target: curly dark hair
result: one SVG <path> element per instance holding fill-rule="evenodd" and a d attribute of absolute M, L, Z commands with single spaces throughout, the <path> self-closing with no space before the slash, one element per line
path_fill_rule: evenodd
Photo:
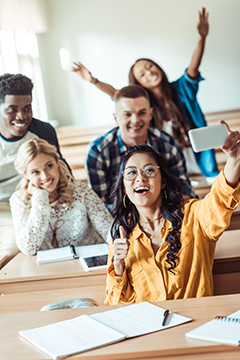
<path fill-rule="evenodd" d="M 162 182 L 166 185 L 164 189 L 167 196 L 162 195 L 162 203 L 160 207 L 163 217 L 172 223 L 172 229 L 166 239 L 169 244 L 166 262 L 170 266 L 166 269 L 174 274 L 173 270 L 177 265 L 178 257 L 178 253 L 181 247 L 180 236 L 180 230 L 182 225 L 183 213 L 182 209 L 183 207 L 183 199 L 180 187 L 178 182 L 174 176 L 170 172 L 163 157 L 150 146 L 146 144 L 130 147 L 127 153 L 123 156 L 120 167 L 118 179 L 112 188 L 111 197 L 113 204 L 112 210 L 111 212 L 114 218 L 111 229 L 111 234 L 113 241 L 118 237 L 120 237 L 119 230 L 120 224 L 124 227 L 127 237 L 129 236 L 139 221 L 139 214 L 135 206 L 126 195 L 126 208 L 123 204 L 124 190 L 123 174 L 122 173 L 127 163 L 131 156 L 137 153 L 146 153 L 154 159 L 160 168 L 162 178 Z"/>
<path fill-rule="evenodd" d="M 32 95 L 33 84 L 31 80 L 27 77 L 21 74 L 5 74 L 1 76 L 0 77 L 0 104 L 4 103 L 6 94 L 7 95 Z"/>
<path fill-rule="evenodd" d="M 187 122 L 179 108 L 178 103 L 179 101 L 177 92 L 173 86 L 169 82 L 166 74 L 160 66 L 152 60 L 147 58 L 140 58 L 134 63 L 130 69 L 129 74 L 129 84 L 134 84 L 142 86 L 135 77 L 133 73 L 133 69 L 136 63 L 143 60 L 153 63 L 159 70 L 161 72 L 162 76 L 161 86 L 168 100 L 170 106 L 172 110 L 173 114 L 175 114 L 175 118 L 172 124 L 173 137 L 177 140 L 182 148 L 190 146 L 188 135 L 188 131 Z M 153 118 L 150 124 L 154 127 L 162 129 L 163 111 L 159 103 L 155 97 L 149 89 L 143 88 L 148 92 L 151 106 L 153 107 Z"/>

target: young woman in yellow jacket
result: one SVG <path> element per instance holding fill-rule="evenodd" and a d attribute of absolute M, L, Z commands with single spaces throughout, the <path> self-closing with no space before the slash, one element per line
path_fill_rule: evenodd
<path fill-rule="evenodd" d="M 210 192 L 203 200 L 193 199 L 183 203 L 181 192 L 177 181 L 169 172 L 162 157 L 146 144 L 132 147 L 122 160 L 119 177 L 113 190 L 112 196 L 114 200 L 113 212 L 114 220 L 111 231 L 113 241 L 110 246 L 105 305 L 113 304 L 163 300 L 206 296 L 213 295 L 213 284 L 212 271 L 216 242 L 229 225 L 233 210 L 237 207 L 240 199 L 240 133 L 231 131 L 228 126 L 229 135 L 222 149 L 228 156 L 226 165 L 213 184 Z"/>

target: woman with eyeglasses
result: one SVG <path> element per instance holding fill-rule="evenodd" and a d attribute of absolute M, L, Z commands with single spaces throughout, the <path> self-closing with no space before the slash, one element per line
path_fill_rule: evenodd
<path fill-rule="evenodd" d="M 127 303 L 197 297 L 213 295 L 213 284 L 212 271 L 216 241 L 229 226 L 232 213 L 237 206 L 240 199 L 240 133 L 231 131 L 228 126 L 229 135 L 222 149 L 227 155 L 226 165 L 213 184 L 210 192 L 203 200 L 193 199 L 183 202 L 178 182 L 171 174 L 166 166 L 164 159 L 149 146 L 144 144 L 130 148 L 122 160 L 119 176 L 112 193 L 112 197 L 114 201 L 112 212 L 114 219 L 111 231 L 113 241 L 110 245 L 105 305 Z"/>
<path fill-rule="evenodd" d="M 72 245 L 76 246 L 89 245 L 98 243 L 109 242 L 110 238 L 110 229 L 112 222 L 112 218 L 104 204 L 94 191 L 85 184 L 80 181 L 74 181 L 65 163 L 59 159 L 55 146 L 51 145 L 45 140 L 37 138 L 26 142 L 20 147 L 14 164 L 16 169 L 23 177 L 19 185 L 19 189 L 11 196 L 10 203 L 16 239 L 16 243 L 20 251 L 27 255 L 35 255 L 38 250 L 42 250 Z"/>

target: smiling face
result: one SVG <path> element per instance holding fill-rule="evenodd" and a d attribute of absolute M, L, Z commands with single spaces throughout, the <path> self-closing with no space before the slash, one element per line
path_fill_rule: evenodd
<path fill-rule="evenodd" d="M 38 188 L 46 190 L 51 193 L 55 190 L 58 184 L 60 176 L 59 171 L 58 163 L 52 156 L 43 153 L 39 153 L 28 165 L 25 173 L 25 177 L 30 181 L 32 185 Z"/>
<path fill-rule="evenodd" d="M 17 137 L 21 137 L 25 135 L 30 124 L 32 120 L 32 106 L 31 108 L 32 99 L 31 95 L 6 95 L 4 101 L 0 106 L 0 132 L 2 136 L 6 139 L 13 139 Z"/>
<path fill-rule="evenodd" d="M 141 85 L 145 88 L 149 90 L 151 90 L 159 86 L 162 80 L 162 74 L 158 67 L 152 62 L 147 60 L 140 60 L 135 63 L 135 64 L 133 68 L 133 74 L 135 78 L 139 83 Z"/>
<path fill-rule="evenodd" d="M 127 162 L 124 171 L 131 172 L 131 167 L 135 167 L 138 168 L 137 173 L 137 177 L 133 180 L 123 180 L 125 191 L 131 202 L 134 203 L 137 209 L 140 210 L 141 207 L 147 207 L 153 210 L 159 208 L 161 204 L 162 200 L 161 194 L 161 190 L 164 186 L 162 183 L 161 171 L 157 171 L 157 174 L 153 177 L 148 177 L 143 170 L 153 171 L 153 167 L 159 166 L 158 165 L 153 157 L 146 153 L 135 153 Z"/>
<path fill-rule="evenodd" d="M 149 102 L 145 97 L 142 96 L 137 98 L 126 98 L 122 97 L 116 104 L 116 111 L 114 115 L 116 122 L 120 129 L 121 135 L 123 141 L 127 147 L 132 146 L 138 144 L 145 143 L 147 138 L 147 130 L 149 126 L 150 122 L 152 118 L 152 109 Z"/>

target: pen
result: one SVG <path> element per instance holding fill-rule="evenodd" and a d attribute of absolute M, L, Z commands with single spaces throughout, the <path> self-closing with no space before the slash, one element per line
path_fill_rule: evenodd
<path fill-rule="evenodd" d="M 72 245 L 70 245 L 70 250 L 72 255 L 74 259 L 77 258 L 78 258 L 78 256 L 76 252 L 75 247 Z"/>
<path fill-rule="evenodd" d="M 163 316 L 162 326 L 164 326 L 167 320 L 169 314 L 169 310 L 165 310 Z"/>

